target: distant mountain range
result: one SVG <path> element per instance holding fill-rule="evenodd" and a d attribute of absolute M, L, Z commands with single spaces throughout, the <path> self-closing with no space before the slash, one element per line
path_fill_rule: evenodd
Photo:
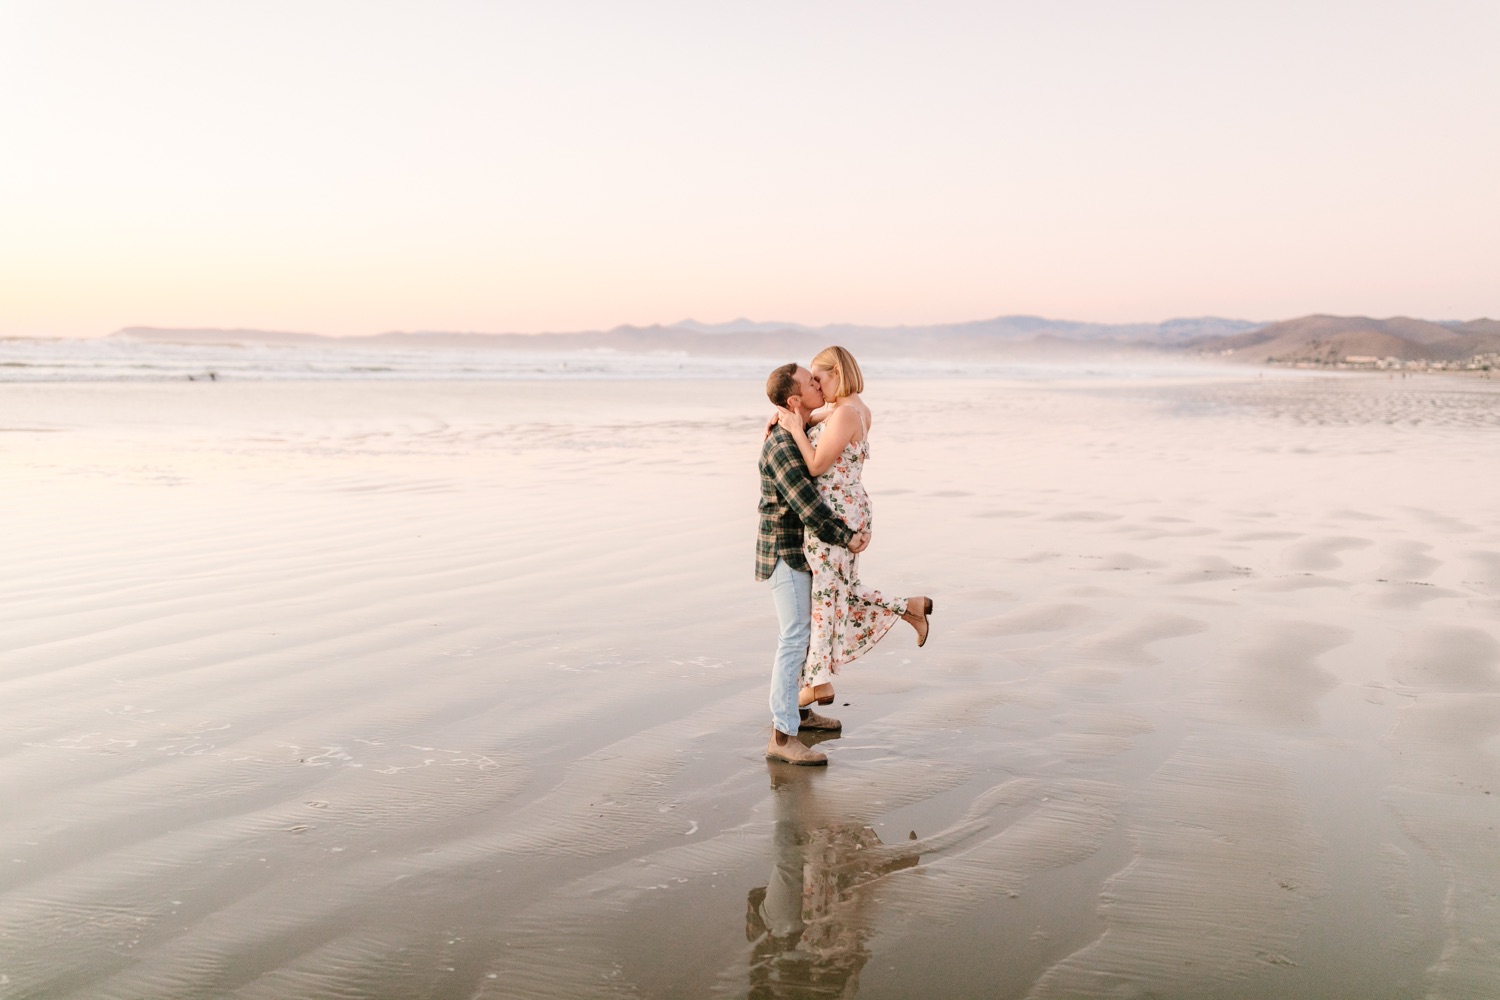
<path fill-rule="evenodd" d="M 789 322 L 760 322 L 744 319 L 711 325 L 688 319 L 669 325 L 615 327 L 611 330 L 540 334 L 431 332 L 398 332 L 335 338 L 313 334 L 237 329 L 170 329 L 131 326 L 110 335 L 114 338 L 155 343 L 290 346 L 350 346 L 521 350 L 544 352 L 609 349 L 632 353 L 665 351 L 701 355 L 804 359 L 830 343 L 843 344 L 858 355 L 889 358 L 943 356 L 961 358 L 1163 354 L 1210 355 L 1249 362 L 1338 362 L 1351 355 L 1411 359 L 1456 360 L 1500 349 L 1500 321 L 1436 322 L 1403 318 L 1379 320 L 1360 317 L 1312 316 L 1270 323 L 1210 317 L 1172 319 L 1158 324 L 1095 324 L 1021 315 L 960 323 L 888 327 L 842 324 L 813 327 Z"/>
<path fill-rule="evenodd" d="M 720 335 L 769 334 L 791 332 L 811 334 L 833 343 L 839 338 L 894 338 L 906 343 L 940 340 L 953 342 L 971 338 L 986 342 L 1018 342 L 1044 336 L 1083 342 L 1105 342 L 1175 346 L 1203 338 L 1224 336 L 1259 328 L 1263 323 L 1215 317 L 1179 318 L 1155 324 L 1097 324 L 1019 315 L 959 323 L 887 327 L 840 324 L 813 327 L 792 323 L 767 323 L 742 319 L 720 324 L 705 324 L 689 319 L 671 325 L 673 329 Z"/>
<path fill-rule="evenodd" d="M 886 357 L 923 357 L 939 351 L 957 357 L 1098 353 L 1102 350 L 1153 351 L 1178 348 L 1259 328 L 1262 323 L 1213 317 L 1176 319 L 1157 324 L 1094 324 L 1020 315 L 961 323 L 888 327 L 842 324 L 814 327 L 789 322 L 758 322 L 745 319 L 712 325 L 686 320 L 669 325 L 621 326 L 610 330 L 537 334 L 445 332 L 392 332 L 363 336 L 332 338 L 314 334 L 238 329 L 173 329 L 131 326 L 110 335 L 115 338 L 155 343 L 293 346 L 327 345 L 387 347 L 429 347 L 545 351 L 610 349 L 631 352 L 667 351 L 719 356 L 801 357 L 836 342 L 858 353 Z"/>

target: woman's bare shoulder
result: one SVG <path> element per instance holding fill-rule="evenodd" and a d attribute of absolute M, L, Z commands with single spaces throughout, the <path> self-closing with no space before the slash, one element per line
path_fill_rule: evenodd
<path fill-rule="evenodd" d="M 848 414 L 846 418 L 858 426 L 861 431 L 866 431 L 873 425 L 873 413 L 867 405 L 861 401 L 856 404 L 852 404 L 841 408 Z"/>
<path fill-rule="evenodd" d="M 828 422 L 841 426 L 851 425 L 856 426 L 860 423 L 860 416 L 855 406 L 844 405 L 834 409 L 828 418 Z"/>

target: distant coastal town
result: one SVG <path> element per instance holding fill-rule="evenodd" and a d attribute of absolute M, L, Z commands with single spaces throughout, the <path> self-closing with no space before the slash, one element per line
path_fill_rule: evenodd
<path fill-rule="evenodd" d="M 1352 370 L 1397 370 L 1409 372 L 1434 372 L 1455 371 L 1488 373 L 1500 369 L 1500 352 L 1489 352 L 1475 355 L 1466 360 L 1416 359 L 1403 359 L 1392 356 L 1380 357 L 1365 355 L 1348 355 L 1341 358 L 1287 358 L 1267 357 L 1266 363 L 1274 366 L 1306 369 L 1317 368 Z"/>

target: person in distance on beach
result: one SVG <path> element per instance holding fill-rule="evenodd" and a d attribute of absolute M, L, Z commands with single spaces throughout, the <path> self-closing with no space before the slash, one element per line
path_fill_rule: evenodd
<path fill-rule="evenodd" d="M 803 550 L 812 573 L 812 636 L 799 690 L 799 705 L 830 704 L 834 698 L 832 678 L 842 665 L 868 652 L 899 619 L 915 628 L 918 647 L 926 643 L 933 603 L 929 597 L 890 598 L 860 582 L 857 563 L 858 549 L 830 544 L 821 538 L 805 537 Z M 869 457 L 869 434 L 873 424 L 872 414 L 860 395 L 865 387 L 861 371 L 851 352 L 841 346 L 829 346 L 812 359 L 811 371 L 829 408 L 809 417 L 788 407 L 778 408 L 779 427 L 793 438 L 814 481 L 822 503 L 857 529 L 871 530 L 872 507 L 862 482 L 863 464 Z"/>
<path fill-rule="evenodd" d="M 770 695 L 773 731 L 765 753 L 768 758 L 794 764 L 826 765 L 826 754 L 808 748 L 794 738 L 800 729 L 837 731 L 841 723 L 799 705 L 799 681 L 807 660 L 812 630 L 812 575 L 804 551 L 804 536 L 808 531 L 822 542 L 848 552 L 861 552 L 870 540 L 869 531 L 853 529 L 841 520 L 819 498 L 792 433 L 777 425 L 766 435 L 759 457 L 760 502 L 755 575 L 757 580 L 770 580 L 779 626 L 778 645 L 773 665 Z M 774 405 L 793 414 L 807 415 L 825 403 L 821 389 L 809 370 L 792 363 L 777 367 L 767 380 L 767 395 Z"/>

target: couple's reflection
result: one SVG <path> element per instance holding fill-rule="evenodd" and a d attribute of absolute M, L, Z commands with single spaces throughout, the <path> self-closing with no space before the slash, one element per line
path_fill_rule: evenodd
<path fill-rule="evenodd" d="M 774 799 L 775 820 L 773 862 L 768 884 L 748 892 L 746 934 L 751 943 L 750 998 L 853 997 L 857 993 L 859 972 L 871 955 L 865 943 L 873 913 L 871 892 L 861 886 L 894 871 L 915 866 L 920 859 L 913 846 L 885 846 L 871 826 L 842 820 L 822 808 L 815 793 L 823 770 L 768 762 Z"/>

